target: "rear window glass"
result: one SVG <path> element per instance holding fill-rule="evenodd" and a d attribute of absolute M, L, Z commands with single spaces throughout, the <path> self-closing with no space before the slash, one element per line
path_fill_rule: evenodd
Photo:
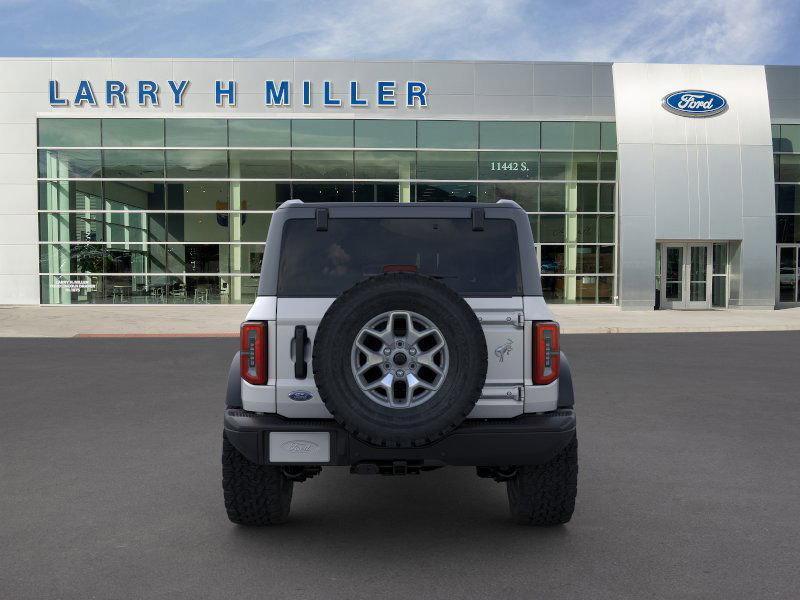
<path fill-rule="evenodd" d="M 438 279 L 464 296 L 504 296 L 521 295 L 521 276 L 515 223 L 507 219 L 486 219 L 484 231 L 473 231 L 471 219 L 397 219 L 363 218 L 359 219 L 330 219 L 327 231 L 317 231 L 313 219 L 294 219 L 287 221 L 284 227 L 278 282 L 278 294 L 283 296 L 306 297 L 332 297 L 337 296 L 365 278 L 393 270 L 414 271 Z"/>

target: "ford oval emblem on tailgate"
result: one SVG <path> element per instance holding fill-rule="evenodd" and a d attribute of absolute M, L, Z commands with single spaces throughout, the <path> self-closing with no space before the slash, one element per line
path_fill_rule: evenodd
<path fill-rule="evenodd" d="M 313 394 L 310 392 L 302 390 L 295 391 L 291 391 L 288 395 L 291 400 L 298 401 L 307 401 L 313 398 Z"/>

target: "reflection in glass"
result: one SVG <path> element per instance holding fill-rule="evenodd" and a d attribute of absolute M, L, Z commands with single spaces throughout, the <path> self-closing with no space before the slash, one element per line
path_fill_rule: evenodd
<path fill-rule="evenodd" d="M 416 200 L 419 202 L 477 202 L 477 188 L 476 184 L 462 183 L 449 183 L 435 184 L 429 183 L 425 184 L 419 182 L 416 186 Z"/>
<path fill-rule="evenodd" d="M 225 182 L 201 182 L 185 182 L 181 183 L 171 182 L 167 184 L 167 207 L 169 211 L 181 210 L 204 211 L 226 211 L 231 209 L 229 202 L 229 184 Z"/>
<path fill-rule="evenodd" d="M 538 149 L 540 142 L 540 124 L 536 122 L 521 122 L 481 121 L 480 126 L 480 147 L 492 149 Z"/>
<path fill-rule="evenodd" d="M 283 119 L 229 119 L 228 123 L 229 147 L 290 147 L 290 121 Z"/>
<path fill-rule="evenodd" d="M 353 177 L 353 151 L 293 151 L 292 156 L 292 173 L 294 178 L 301 179 L 349 179 Z"/>
<path fill-rule="evenodd" d="M 353 147 L 353 121 L 347 120 L 305 119 L 292 120 L 292 147 L 318 147 L 341 148 Z"/>
<path fill-rule="evenodd" d="M 416 153 L 400 151 L 355 151 L 355 178 L 360 179 L 411 179 L 415 178 Z"/>
<path fill-rule="evenodd" d="M 85 149 L 77 150 L 70 149 L 66 150 L 40 150 L 38 154 L 38 176 L 54 179 L 75 178 L 98 178 L 101 174 L 101 165 L 100 150 L 89 150 Z"/>
<path fill-rule="evenodd" d="M 223 150 L 166 150 L 166 169 L 168 178 L 228 178 L 228 171 L 227 152 Z"/>
<path fill-rule="evenodd" d="M 417 121 L 418 148 L 440 148 L 473 149 L 478 147 L 478 122 L 464 121 Z"/>
<path fill-rule="evenodd" d="M 223 119 L 193 118 L 184 119 L 173 118 L 165 120 L 166 146 L 187 147 L 224 147 L 228 145 L 227 128 L 227 121 Z"/>
<path fill-rule="evenodd" d="M 164 119 L 151 119 L 115 118 L 115 119 L 102 119 L 102 145 L 108 147 L 163 147 L 165 142 L 164 133 Z"/>
<path fill-rule="evenodd" d="M 230 177 L 236 179 L 240 178 L 247 179 L 287 179 L 291 177 L 290 162 L 290 151 L 242 150 L 231 150 L 229 154 L 230 168 Z"/>
<path fill-rule="evenodd" d="M 148 178 L 155 179 L 164 177 L 164 151 L 160 150 L 103 150 L 103 171 L 104 177 L 113 178 Z"/>
<path fill-rule="evenodd" d="M 39 210 L 102 210 L 101 189 L 101 183 L 97 181 L 50 181 L 46 182 L 39 182 Z"/>
<path fill-rule="evenodd" d="M 538 194 L 539 184 L 535 183 L 483 183 L 479 185 L 480 194 L 479 201 L 482 202 L 493 203 L 501 199 L 508 199 L 517 202 L 525 211 L 538 212 L 539 208 L 539 203 Z"/>
<path fill-rule="evenodd" d="M 417 178 L 422 179 L 445 180 L 472 180 L 476 179 L 477 153 L 471 152 L 417 152 Z"/>
<path fill-rule="evenodd" d="M 44 118 L 38 120 L 38 145 L 45 147 L 95 147 L 100 146 L 100 119 L 82 119 L 72 118 L 68 119 L 54 118 Z"/>
<path fill-rule="evenodd" d="M 355 146 L 359 148 L 416 148 L 416 122 L 408 120 L 378 120 L 360 119 L 355 121 Z"/>

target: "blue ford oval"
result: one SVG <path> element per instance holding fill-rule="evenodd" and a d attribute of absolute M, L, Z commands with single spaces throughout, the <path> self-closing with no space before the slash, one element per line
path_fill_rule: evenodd
<path fill-rule="evenodd" d="M 727 110 L 728 104 L 725 98 L 718 94 L 712 92 L 701 90 L 684 90 L 671 93 L 663 98 L 662 104 L 665 109 L 676 114 L 691 117 L 706 117 L 719 114 Z"/>
<path fill-rule="evenodd" d="M 298 390 L 296 391 L 291 391 L 288 395 L 291 400 L 298 401 L 307 401 L 313 398 L 313 393 L 303 390 Z"/>

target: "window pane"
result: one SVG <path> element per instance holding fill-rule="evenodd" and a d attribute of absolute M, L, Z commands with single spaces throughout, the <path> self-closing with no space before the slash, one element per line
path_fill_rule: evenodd
<path fill-rule="evenodd" d="M 306 119 L 304 120 L 292 120 L 292 146 L 297 147 L 353 147 L 353 120 L 328 120 Z"/>
<path fill-rule="evenodd" d="M 274 179 L 291 177 L 290 168 L 290 151 L 282 151 L 240 150 L 231 150 L 229 154 L 231 178 L 259 179 Z"/>
<path fill-rule="evenodd" d="M 305 179 L 327 178 L 332 179 L 348 179 L 353 177 L 353 151 L 293 151 L 292 156 L 292 174 L 294 178 Z"/>
<path fill-rule="evenodd" d="M 106 213 L 105 218 L 105 240 L 110 242 L 129 243 L 143 243 L 149 241 L 149 215 L 146 213 Z"/>
<path fill-rule="evenodd" d="M 167 213 L 167 241 L 172 242 L 217 242 L 230 241 L 230 213 L 218 212 L 216 213 Z"/>
<path fill-rule="evenodd" d="M 417 179 L 427 179 L 458 180 L 463 179 L 474 180 L 476 176 L 477 158 L 477 153 L 473 152 L 417 152 Z"/>
<path fill-rule="evenodd" d="M 779 269 L 779 273 L 782 275 L 793 275 L 794 277 L 797 267 L 796 260 L 797 252 L 797 248 L 793 247 L 785 247 L 780 248 Z"/>
<path fill-rule="evenodd" d="M 800 186 L 796 185 L 776 185 L 776 213 L 800 213 Z"/>
<path fill-rule="evenodd" d="M 512 179 L 517 180 L 538 179 L 538 164 L 539 154 L 535 152 L 518 152 L 480 152 L 479 157 L 479 178 L 492 180 L 501 179 Z"/>
<path fill-rule="evenodd" d="M 800 182 L 800 155 L 780 155 L 779 160 L 779 166 L 778 181 L 783 182 Z"/>
<path fill-rule="evenodd" d="M 223 150 L 167 150 L 166 155 L 167 178 L 228 178 L 227 152 Z"/>
<path fill-rule="evenodd" d="M 291 198 L 291 185 L 287 182 L 232 182 L 232 195 L 231 210 L 274 210 L 283 202 Z M 238 192 L 239 204 L 235 204 Z"/>
<path fill-rule="evenodd" d="M 225 211 L 230 210 L 229 199 L 229 184 L 225 182 L 191 182 L 177 183 L 169 182 L 167 186 L 167 207 L 169 211 L 182 210 Z M 213 220 L 215 215 L 209 215 Z"/>
<path fill-rule="evenodd" d="M 781 150 L 780 129 L 780 125 L 772 125 L 771 130 L 773 149 L 774 152 L 780 152 Z"/>
<path fill-rule="evenodd" d="M 597 260 L 598 258 L 598 246 L 590 245 L 579 245 L 576 249 L 576 272 L 591 274 L 598 272 Z"/>
<path fill-rule="evenodd" d="M 598 273 L 614 273 L 614 246 L 599 246 L 598 255 Z"/>
<path fill-rule="evenodd" d="M 227 122 L 223 119 L 216 119 L 194 118 L 189 119 L 175 118 L 169 118 L 165 120 L 166 146 L 209 147 L 222 147 L 227 146 Z"/>
<path fill-rule="evenodd" d="M 573 156 L 575 167 L 574 175 L 569 176 L 570 179 L 574 178 L 580 180 L 598 180 L 598 154 L 594 153 L 575 153 Z"/>
<path fill-rule="evenodd" d="M 540 243 L 563 243 L 566 239 L 566 218 L 562 215 L 540 215 Z"/>
<path fill-rule="evenodd" d="M 413 179 L 415 175 L 416 152 L 388 151 L 377 151 L 373 152 L 365 151 L 355 151 L 355 178 L 360 179 Z"/>
<path fill-rule="evenodd" d="M 412 195 L 412 188 L 410 183 L 406 182 L 400 182 L 398 183 L 380 183 L 358 184 L 354 185 L 354 201 L 359 202 L 410 202 Z"/>
<path fill-rule="evenodd" d="M 542 284 L 543 296 L 548 303 L 556 304 L 560 304 L 564 303 L 564 296 L 565 278 L 562 276 L 549 276 L 547 277 L 542 277 Z"/>
<path fill-rule="evenodd" d="M 540 126 L 538 122 L 493 122 L 485 121 L 480 123 L 480 147 L 494 149 L 534 149 L 539 148 L 540 138 Z"/>
<path fill-rule="evenodd" d="M 600 154 L 600 180 L 615 181 L 616 179 L 616 160 L 617 156 L 616 153 L 610 153 L 606 152 Z"/>
<path fill-rule="evenodd" d="M 256 274 L 260 274 L 263 260 L 264 248 L 264 243 L 259 244 L 251 244 L 238 246 L 232 246 L 232 254 L 231 271 Z M 237 250 L 235 249 L 240 248 L 241 261 L 238 264 L 235 259 Z"/>
<path fill-rule="evenodd" d="M 570 122 L 541 122 L 541 146 L 543 149 L 568 150 L 573 148 L 574 132 L 574 123 Z"/>
<path fill-rule="evenodd" d="M 103 150 L 103 169 L 104 177 L 115 178 L 164 178 L 164 151 L 158 150 Z"/>
<path fill-rule="evenodd" d="M 602 183 L 599 186 L 599 210 L 602 212 L 614 212 L 614 184 Z"/>
<path fill-rule="evenodd" d="M 290 147 L 290 121 L 286 119 L 230 119 L 228 123 L 229 146 L 234 147 Z"/>
<path fill-rule="evenodd" d="M 715 243 L 713 246 L 713 274 L 718 275 L 725 275 L 727 271 L 727 244 L 723 243 Z"/>
<path fill-rule="evenodd" d="M 726 307 L 726 277 L 716 276 L 712 278 L 712 307 Z"/>
<path fill-rule="evenodd" d="M 483 230 L 475 233 L 470 219 L 438 219 L 432 218 L 400 219 L 360 218 L 356 219 L 332 219 L 324 235 L 317 235 L 313 219 L 290 219 L 285 225 L 278 280 L 278 294 L 289 296 L 334 297 L 363 279 L 382 273 L 384 265 L 399 264 L 414 264 L 422 274 L 441 278 L 442 282 L 464 295 L 477 294 L 519 295 L 521 285 L 521 271 L 515 225 L 511 219 L 487 219 Z"/>
<path fill-rule="evenodd" d="M 501 199 L 507 199 L 515 201 L 526 211 L 536 212 L 539 210 L 538 191 L 538 183 L 484 183 L 479 185 L 479 201 L 484 202 L 493 203 Z"/>
<path fill-rule="evenodd" d="M 598 303 L 613 303 L 613 277 L 598 277 Z"/>
<path fill-rule="evenodd" d="M 577 183 L 577 210 L 581 212 L 596 212 L 598 209 L 598 193 L 597 184 L 583 183 Z"/>
<path fill-rule="evenodd" d="M 597 219 L 599 220 L 598 229 L 598 242 L 603 243 L 612 243 L 615 241 L 614 224 L 614 215 L 602 215 Z"/>
<path fill-rule="evenodd" d="M 95 147 L 100 146 L 100 120 L 76 118 L 66 119 L 44 119 L 38 120 L 38 146 L 69 147 L 83 146 L 88 147 Z"/>
<path fill-rule="evenodd" d="M 597 276 L 576 276 L 575 301 L 576 303 L 587 304 L 596 303 L 597 283 Z"/>
<path fill-rule="evenodd" d="M 605 122 L 601 124 L 601 150 L 612 150 L 616 151 L 617 147 L 616 130 L 616 124 L 614 123 Z"/>
<path fill-rule="evenodd" d="M 132 181 L 134 182 L 104 182 L 103 186 L 104 194 L 104 209 L 109 210 L 163 210 L 165 206 L 165 185 L 160 183 L 142 182 Z"/>
<path fill-rule="evenodd" d="M 39 227 L 43 238 L 48 241 L 58 242 L 79 241 L 85 242 L 103 241 L 105 231 L 103 213 L 85 212 L 87 213 L 39 213 Z"/>
<path fill-rule="evenodd" d="M 570 174 L 572 163 L 572 155 L 569 153 L 551 153 L 541 153 L 541 178 L 545 180 L 565 180 L 570 178 Z"/>
<path fill-rule="evenodd" d="M 100 150 L 39 150 L 39 177 L 56 178 L 91 178 L 100 177 Z"/>
<path fill-rule="evenodd" d="M 355 120 L 355 146 L 362 148 L 416 148 L 416 122 L 411 120 Z"/>
<path fill-rule="evenodd" d="M 317 183 L 292 183 L 292 198 L 300 199 L 304 202 L 353 202 L 353 185 L 349 183 L 331 183 L 319 182 Z"/>
<path fill-rule="evenodd" d="M 102 245 L 96 244 L 41 244 L 39 248 L 39 273 L 102 273 L 104 268 L 104 249 Z"/>
<path fill-rule="evenodd" d="M 800 152 L 800 125 L 780 125 L 781 151 L 786 152 Z"/>
<path fill-rule="evenodd" d="M 243 241 L 264 243 L 266 239 L 269 226 L 272 215 L 267 213 L 246 213 L 244 212 L 239 215 L 241 222 L 241 235 L 240 239 Z"/>
<path fill-rule="evenodd" d="M 212 244 L 172 244 L 167 246 L 167 273 L 223 273 L 229 271 L 229 257 L 230 245 Z"/>
<path fill-rule="evenodd" d="M 777 243 L 793 243 L 800 242 L 800 216 L 777 216 L 776 221 L 777 228 L 776 235 L 776 239 Z"/>
<path fill-rule="evenodd" d="M 574 125 L 574 137 L 573 148 L 579 150 L 591 150 L 600 149 L 601 128 L 600 123 L 594 122 L 576 122 Z"/>
<path fill-rule="evenodd" d="M 102 210 L 101 189 L 101 183 L 97 181 L 54 181 L 52 182 L 39 182 L 39 210 L 74 210 L 78 209 L 95 210 Z"/>
<path fill-rule="evenodd" d="M 560 184 L 544 183 L 540 185 L 540 203 L 542 212 L 564 212 L 566 209 L 566 192 L 567 186 Z"/>
<path fill-rule="evenodd" d="M 578 215 L 577 220 L 577 242 L 592 243 L 597 242 L 597 223 L 598 217 L 594 215 Z"/>
<path fill-rule="evenodd" d="M 112 147 L 155 147 L 164 146 L 164 121 L 160 119 L 102 119 L 102 134 L 103 146 Z"/>
<path fill-rule="evenodd" d="M 795 302 L 796 296 L 796 291 L 797 279 L 795 275 L 790 276 L 781 276 L 779 279 L 779 302 Z"/>
<path fill-rule="evenodd" d="M 564 273 L 565 257 L 565 247 L 562 245 L 543 245 L 540 250 L 541 256 L 541 273 L 546 274 L 553 274 Z"/>
<path fill-rule="evenodd" d="M 539 239 L 539 215 L 528 215 L 528 217 L 530 224 L 533 237 L 535 242 L 538 243 Z"/>
<path fill-rule="evenodd" d="M 463 183 L 445 183 L 441 184 L 416 184 L 416 200 L 419 202 L 477 202 L 477 187 L 475 184 Z"/>
<path fill-rule="evenodd" d="M 470 149 L 478 147 L 478 122 L 462 121 L 417 121 L 418 139 L 418 148 L 447 148 Z"/>

